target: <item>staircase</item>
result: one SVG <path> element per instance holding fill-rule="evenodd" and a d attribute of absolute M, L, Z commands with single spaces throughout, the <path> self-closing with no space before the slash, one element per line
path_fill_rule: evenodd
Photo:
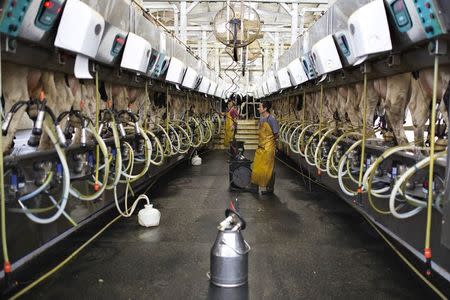
<path fill-rule="evenodd" d="M 258 130 L 259 120 L 250 119 L 252 120 L 238 120 L 236 139 L 238 141 L 244 141 L 244 148 L 247 150 L 256 150 L 258 145 Z M 224 134 L 224 130 L 222 128 L 222 132 L 220 136 L 215 138 L 214 143 L 214 149 L 226 149 L 223 145 Z"/>

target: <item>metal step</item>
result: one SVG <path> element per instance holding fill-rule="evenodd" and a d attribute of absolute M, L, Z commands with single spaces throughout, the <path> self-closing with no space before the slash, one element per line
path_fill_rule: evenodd
<path fill-rule="evenodd" d="M 258 131 L 256 130 L 239 130 L 238 128 L 237 133 L 238 134 L 245 134 L 254 135 L 258 135 Z"/>
<path fill-rule="evenodd" d="M 260 120 L 237 120 L 237 123 L 240 124 L 245 124 L 258 125 L 259 121 Z"/>
<path fill-rule="evenodd" d="M 245 150 L 255 150 L 259 147 L 256 145 L 245 145 Z M 222 145 L 214 145 L 214 149 L 224 150 L 228 150 L 230 148 L 227 148 Z"/>
<path fill-rule="evenodd" d="M 243 130 L 253 131 L 257 132 L 259 128 L 257 127 L 244 126 L 238 125 L 237 128 L 238 131 Z"/>
<path fill-rule="evenodd" d="M 238 134 L 236 136 L 237 141 L 238 140 L 245 140 L 243 141 L 250 140 L 258 140 L 259 138 L 259 136 L 258 135 Z"/>
<path fill-rule="evenodd" d="M 244 143 L 244 147 L 246 147 L 248 145 L 256 145 L 256 146 L 258 145 L 258 141 L 245 141 Z M 214 142 L 213 144 L 214 146 L 219 145 L 223 145 L 223 141 L 218 143 Z"/>
<path fill-rule="evenodd" d="M 239 141 L 246 143 L 250 143 L 255 144 L 253 143 L 258 143 L 259 139 L 257 138 L 244 139 L 242 138 L 236 137 L 236 140 Z M 218 139 L 213 139 L 213 143 L 223 143 L 224 139 L 222 138 Z"/>
<path fill-rule="evenodd" d="M 258 133 L 259 125 L 259 120 L 238 120 L 237 123 L 236 139 L 239 141 L 243 141 L 245 149 L 252 150 L 256 150 L 258 146 L 259 137 Z M 213 141 L 215 149 L 226 149 L 223 144 L 224 138 L 224 129 L 222 129 L 221 135 L 216 137 Z"/>

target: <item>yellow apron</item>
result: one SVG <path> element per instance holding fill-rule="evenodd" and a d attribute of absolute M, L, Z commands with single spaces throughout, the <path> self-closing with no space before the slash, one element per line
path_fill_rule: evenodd
<path fill-rule="evenodd" d="M 228 148 L 231 141 L 233 140 L 234 136 L 234 131 L 232 127 L 234 122 L 233 117 L 232 119 L 231 114 L 229 110 L 226 114 L 225 128 L 224 137 L 224 145 L 227 149 Z"/>
<path fill-rule="evenodd" d="M 261 122 L 259 129 L 259 140 L 258 147 L 255 154 L 252 173 L 251 182 L 259 186 L 263 187 L 267 187 L 271 179 L 274 167 L 275 153 L 275 138 L 273 134 L 272 130 L 268 122 Z"/>

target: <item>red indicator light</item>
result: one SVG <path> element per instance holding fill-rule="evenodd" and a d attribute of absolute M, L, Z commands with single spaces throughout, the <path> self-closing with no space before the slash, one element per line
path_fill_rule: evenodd
<path fill-rule="evenodd" d="M 122 44 L 124 43 L 124 39 L 119 37 L 117 37 L 116 40 L 117 43 Z"/>
<path fill-rule="evenodd" d="M 47 8 L 52 8 L 54 4 L 50 1 L 46 1 L 45 3 L 44 1 L 44 7 Z"/>

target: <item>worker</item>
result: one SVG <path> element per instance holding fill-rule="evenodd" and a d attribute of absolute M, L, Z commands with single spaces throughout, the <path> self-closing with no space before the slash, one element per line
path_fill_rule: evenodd
<path fill-rule="evenodd" d="M 274 116 L 270 113 L 271 103 L 268 101 L 263 101 L 258 108 L 260 114 L 259 131 L 259 138 L 258 147 L 255 154 L 251 179 L 252 184 L 256 185 L 259 194 L 268 193 L 272 193 L 274 188 L 274 171 L 273 173 L 275 157 L 276 141 L 278 139 L 279 127 L 278 123 Z"/>
<path fill-rule="evenodd" d="M 226 117 L 225 126 L 224 147 L 228 148 L 230 144 L 230 142 L 234 140 L 236 129 L 237 131 L 237 119 L 239 118 L 239 114 L 236 105 L 234 101 L 229 101 L 228 104 L 228 110 L 225 114 Z"/>

